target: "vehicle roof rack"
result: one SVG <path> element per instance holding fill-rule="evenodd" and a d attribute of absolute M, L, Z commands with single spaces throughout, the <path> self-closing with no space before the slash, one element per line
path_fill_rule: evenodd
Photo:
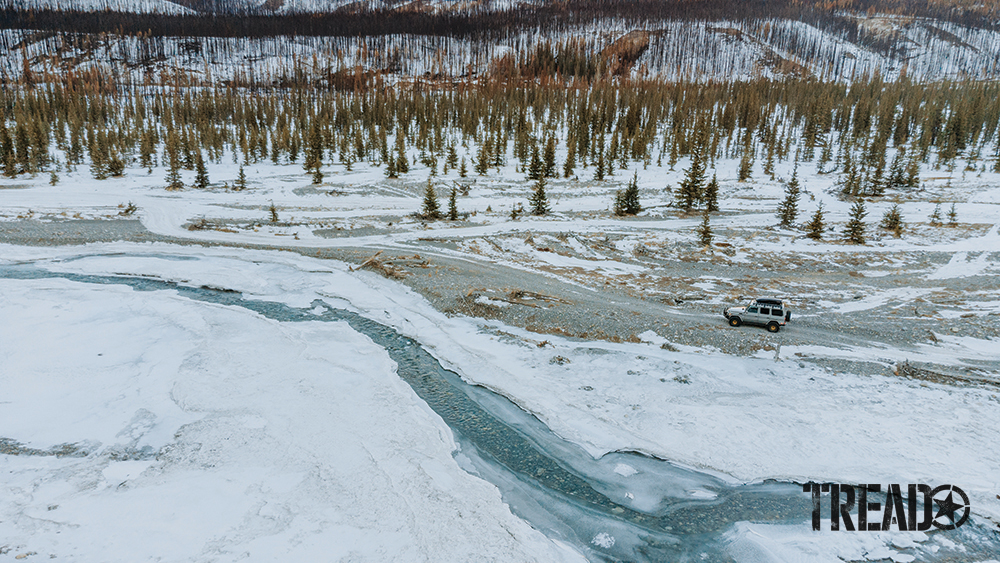
<path fill-rule="evenodd" d="M 756 302 L 760 304 L 764 304 L 781 305 L 782 303 L 781 299 L 771 298 L 756 298 Z"/>

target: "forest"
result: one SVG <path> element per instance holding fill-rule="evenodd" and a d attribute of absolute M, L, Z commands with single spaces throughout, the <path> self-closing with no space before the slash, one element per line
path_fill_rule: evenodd
<path fill-rule="evenodd" d="M 371 163 L 392 178 L 419 168 L 428 176 L 459 169 L 462 175 L 487 175 L 511 161 L 528 180 L 542 176 L 604 179 L 636 167 L 675 167 L 682 157 L 690 157 L 702 171 L 711 171 L 718 159 L 739 159 L 739 180 L 750 180 L 755 164 L 773 179 L 776 161 L 813 162 L 820 173 L 837 175 L 843 196 L 882 196 L 888 190 L 916 189 L 921 168 L 969 171 L 1000 170 L 1000 85 L 990 82 L 886 82 L 875 77 L 849 85 L 806 80 L 697 83 L 626 80 L 538 80 L 550 76 L 587 76 L 596 63 L 585 57 L 577 59 L 538 51 L 510 69 L 511 74 L 502 80 L 472 82 L 453 87 L 418 82 L 394 85 L 357 83 L 356 88 L 337 91 L 303 85 L 279 88 L 217 87 L 116 87 L 81 79 L 64 83 L 24 83 L 0 91 L 0 170 L 6 177 L 47 173 L 57 183 L 59 172 L 86 166 L 95 179 L 124 175 L 129 166 L 161 171 L 164 188 L 181 189 L 179 170 L 204 170 L 204 163 L 228 158 L 243 165 L 270 159 L 275 164 L 298 165 L 320 183 L 324 167 Z M 699 205 L 702 193 L 689 196 L 685 208 Z M 200 174 L 199 187 L 209 187 L 209 179 Z"/>
<path fill-rule="evenodd" d="M 716 20 L 740 21 L 778 18 L 802 21 L 821 28 L 838 30 L 859 39 L 880 40 L 852 16 L 878 14 L 930 19 L 977 28 L 997 30 L 997 3 L 898 2 L 891 0 L 822 1 L 806 2 L 755 0 L 569 0 L 562 2 L 519 3 L 492 8 L 483 3 L 446 3 L 432 8 L 421 3 L 345 3 L 326 11 L 276 11 L 267 9 L 273 2 L 254 7 L 242 2 L 174 2 L 197 10 L 184 13 L 113 9 L 89 9 L 72 2 L 43 2 L 0 0 L 0 29 L 26 29 L 96 34 L 103 33 L 171 37 L 374 36 L 405 33 L 417 35 L 499 37 L 525 29 L 537 29 L 541 34 L 613 19 L 636 24 L 671 21 Z"/>

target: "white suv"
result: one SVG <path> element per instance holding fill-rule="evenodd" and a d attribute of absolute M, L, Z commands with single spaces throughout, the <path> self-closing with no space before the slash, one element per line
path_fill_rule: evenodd
<path fill-rule="evenodd" d="M 772 298 L 757 298 L 744 307 L 736 307 L 726 308 L 723 313 L 730 325 L 735 327 L 746 324 L 765 326 L 769 332 L 777 332 L 790 321 L 791 313 L 788 307 L 781 300 Z"/>

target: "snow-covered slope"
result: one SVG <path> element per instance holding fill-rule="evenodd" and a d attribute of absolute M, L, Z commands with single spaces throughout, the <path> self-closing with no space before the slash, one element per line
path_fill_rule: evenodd
<path fill-rule="evenodd" d="M 144 39 L 109 35 L 98 47 L 81 51 L 71 36 L 25 30 L 0 31 L 0 49 L 8 53 L 0 62 L 0 71 L 13 78 L 23 73 L 25 55 L 34 73 L 80 71 L 95 67 L 109 68 L 121 81 L 129 78 L 141 83 L 147 75 L 179 69 L 196 79 L 227 80 L 242 76 L 268 81 L 295 74 L 292 70 L 301 61 L 311 61 L 304 70 L 318 80 L 331 70 L 354 67 L 402 76 L 421 76 L 428 73 L 448 77 L 490 73 L 502 57 L 512 52 L 530 52 L 539 45 L 582 40 L 587 50 L 598 53 L 637 27 L 629 22 L 609 20 L 596 24 L 578 25 L 559 30 L 530 29 L 512 32 L 501 40 L 482 40 L 470 37 L 411 35 L 386 35 L 366 37 L 274 37 L 254 38 L 184 37 Z M 915 80 L 988 79 L 1000 77 L 1000 32 L 940 22 L 883 17 L 885 33 L 890 33 L 901 48 L 890 51 L 863 44 L 833 30 L 794 20 L 738 21 L 680 21 L 650 22 L 640 27 L 649 44 L 629 71 L 635 77 L 675 80 L 723 80 L 796 76 L 845 81 L 876 74 L 890 80 L 906 75 Z M 164 10 L 185 10 L 164 1 Z"/>
<path fill-rule="evenodd" d="M 0 280 L 1 389 L 0 436 L 22 442 L 22 455 L 0 455 L 0 561 L 34 557 L 67 561 L 498 561 L 582 561 L 574 553 L 549 540 L 510 513 L 495 487 L 461 470 L 451 455 L 455 445 L 448 427 L 395 374 L 395 366 L 383 349 L 342 323 L 276 323 L 244 309 L 191 301 L 171 291 L 137 292 L 125 286 L 103 286 L 51 279 L 47 280 Z M 54 445 L 76 443 L 86 457 L 38 455 Z"/>

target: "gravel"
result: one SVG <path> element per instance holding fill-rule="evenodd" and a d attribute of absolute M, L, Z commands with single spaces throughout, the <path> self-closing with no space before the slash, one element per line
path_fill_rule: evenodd
<path fill-rule="evenodd" d="M 926 281 L 924 273 L 949 262 L 947 253 L 913 252 L 880 257 L 882 267 L 896 265 L 893 274 L 869 278 L 859 271 L 877 267 L 847 253 L 837 259 L 769 255 L 753 266 L 733 262 L 728 254 L 678 246 L 619 251 L 625 235 L 606 235 L 587 242 L 619 261 L 646 267 L 649 275 L 617 277 L 584 272 L 557 273 L 505 265 L 489 260 L 468 260 L 451 255 L 464 241 L 438 238 L 411 242 L 406 250 L 373 247 L 361 249 L 285 248 L 308 256 L 340 260 L 359 264 L 380 250 L 381 269 L 417 291 L 443 312 L 498 320 L 539 334 L 539 342 L 547 335 L 638 342 L 638 335 L 651 330 L 669 342 L 663 347 L 696 346 L 742 356 L 775 352 L 781 360 L 815 363 L 834 371 L 893 376 L 895 360 L 867 361 L 835 358 L 787 357 L 780 354 L 781 346 L 810 345 L 845 348 L 882 346 L 915 351 L 918 344 L 934 345 L 935 333 L 984 339 L 1000 337 L 1000 317 L 994 314 L 948 319 L 937 313 L 943 308 L 954 309 L 984 290 L 981 277 Z M 195 244 L 190 241 L 150 234 L 138 220 L 0 221 L 0 242 L 22 245 L 76 245 L 90 242 L 123 241 Z M 738 304 L 757 293 L 787 297 L 793 305 L 792 321 L 780 333 L 772 334 L 759 327 L 729 327 L 720 312 L 726 304 Z M 838 292 L 862 298 L 874 292 L 903 287 L 924 288 L 930 292 L 904 305 L 894 302 L 861 311 L 832 314 L 817 303 L 825 293 Z M 965 361 L 967 369 L 927 364 L 920 367 L 942 374 L 942 381 L 965 386 L 963 377 L 972 370 L 982 379 L 1000 381 L 1000 357 L 996 360 Z M 564 255 L 578 256 L 570 246 L 557 243 L 575 234 L 531 234 L 527 240 Z M 734 280 L 727 290 L 706 291 L 690 285 L 706 277 Z M 283 248 L 277 246 L 226 244 L 246 248 Z"/>

